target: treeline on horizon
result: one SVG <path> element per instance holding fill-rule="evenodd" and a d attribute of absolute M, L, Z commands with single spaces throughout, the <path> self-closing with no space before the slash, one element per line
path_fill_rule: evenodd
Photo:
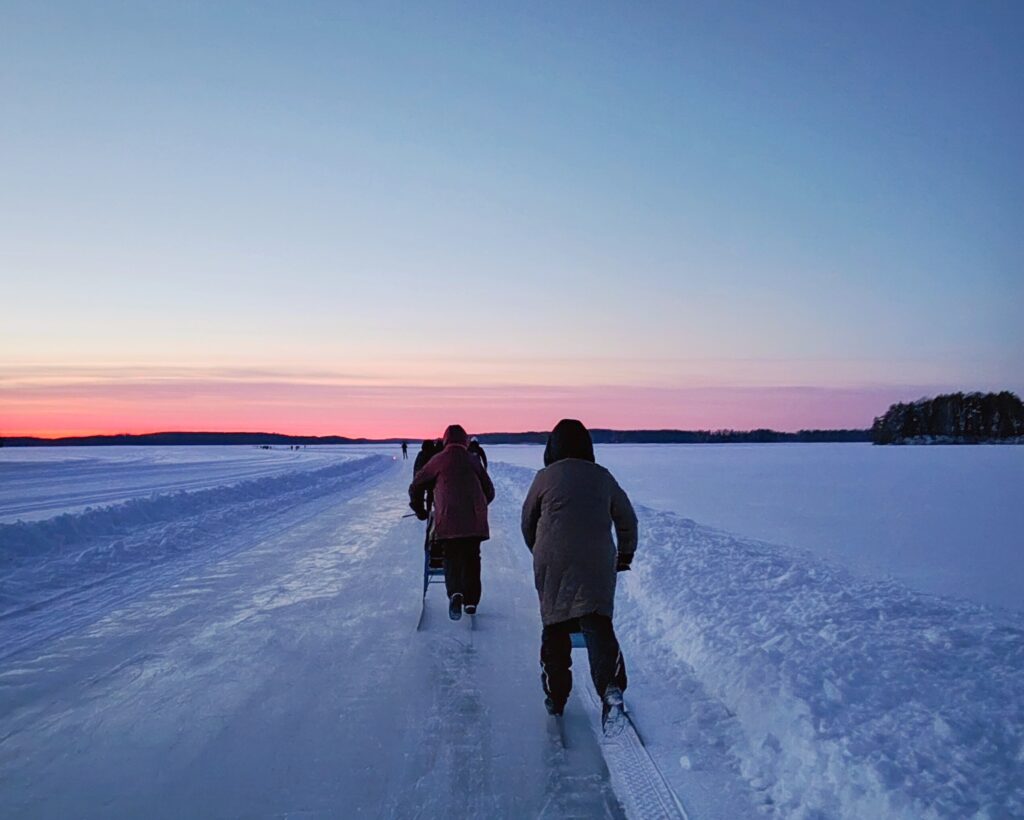
<path fill-rule="evenodd" d="M 159 432 L 161 433 L 81 436 L 50 439 L 35 437 L 12 437 L 0 440 L 0 446 L 116 446 L 139 445 L 179 446 L 188 445 L 314 445 L 396 443 L 404 440 L 414 443 L 419 439 L 404 439 L 400 437 L 376 439 L 335 436 L 293 436 L 282 434 L 254 432 Z M 745 431 L 730 430 L 627 430 L 593 429 L 591 433 L 596 444 L 744 443 L 821 442 L 866 442 L 871 440 L 870 431 L 865 429 L 805 430 L 793 433 L 764 429 Z M 516 433 L 484 433 L 476 436 L 482 444 L 544 444 L 548 434 L 545 430 Z"/>
<path fill-rule="evenodd" d="M 927 443 L 973 443 L 1024 440 L 1024 403 L 1013 392 L 1003 391 L 998 393 L 960 392 L 891 405 L 885 414 L 875 419 L 871 431 L 872 442 L 878 444 Z"/>

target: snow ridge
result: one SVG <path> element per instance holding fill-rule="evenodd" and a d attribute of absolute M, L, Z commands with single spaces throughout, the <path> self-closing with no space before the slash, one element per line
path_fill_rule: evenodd
<path fill-rule="evenodd" d="M 919 594 L 897 583 L 862 580 L 800 552 L 738 538 L 671 514 L 641 509 L 641 542 L 633 573 L 623 579 L 621 603 L 643 634 L 626 635 L 630 642 L 661 641 L 736 715 L 745 736 L 735 751 L 745 776 L 786 818 L 867 817 L 927 818 L 1024 816 L 1024 616 L 961 601 Z"/>
<path fill-rule="evenodd" d="M 38 521 L 24 521 L 0 525 L 0 625 L 23 613 L 31 612 L 63 597 L 183 553 L 192 553 L 221 543 L 226 534 L 247 527 L 283 510 L 375 476 L 392 464 L 392 458 L 374 455 L 313 470 L 301 470 L 195 491 L 180 490 L 62 515 Z"/>
<path fill-rule="evenodd" d="M 862 579 L 805 551 L 734 536 L 682 517 L 637 506 L 642 532 L 633 571 L 620 576 L 616 623 L 627 656 L 652 669 L 674 659 L 680 679 L 694 679 L 723 706 L 723 730 L 714 742 L 727 742 L 764 815 L 803 819 L 884 817 L 912 819 L 1024 817 L 1024 614 L 953 598 L 921 594 L 895 581 Z M 687 768 L 700 768 L 710 727 L 694 724 L 689 704 L 657 703 L 660 722 L 679 727 L 679 753 Z M 502 464 L 499 469 L 525 488 L 534 471 Z"/>

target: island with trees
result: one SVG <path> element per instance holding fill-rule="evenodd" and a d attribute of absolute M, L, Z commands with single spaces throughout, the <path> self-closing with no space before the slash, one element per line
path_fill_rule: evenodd
<path fill-rule="evenodd" d="M 1015 393 L 1004 391 L 997 393 L 961 392 L 920 399 L 914 402 L 892 404 L 884 415 L 875 419 L 871 431 L 872 441 L 876 444 L 939 444 L 1024 443 L 1024 403 Z"/>

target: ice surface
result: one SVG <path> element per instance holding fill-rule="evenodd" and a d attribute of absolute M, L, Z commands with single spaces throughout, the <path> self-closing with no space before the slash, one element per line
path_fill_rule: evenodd
<path fill-rule="evenodd" d="M 708 793 L 738 773 L 764 813 L 787 817 L 876 817 L 939 818 L 1024 816 L 1024 615 L 1012 609 L 992 608 L 961 599 L 923 594 L 897 581 L 860 576 L 811 553 L 728 534 L 674 514 L 641 507 L 641 543 L 633 572 L 623 576 L 616 619 L 628 663 L 639 664 L 646 678 L 629 690 L 642 725 L 653 729 L 655 755 L 690 807 L 704 808 L 694 816 L 739 816 Z M 649 448 L 607 448 L 598 457 L 612 467 L 637 501 L 646 499 L 646 489 L 629 484 L 629 471 Z M 665 492 L 676 471 L 660 470 L 655 461 L 645 485 Z M 1017 513 L 993 502 L 984 513 L 1011 522 Z M 925 471 L 919 480 L 931 487 L 957 483 Z M 515 448 L 517 462 L 539 456 L 539 448 Z M 494 469 L 517 472 L 524 487 L 532 473 L 501 465 Z M 495 448 L 492 459 L 506 459 L 506 448 Z"/>
<path fill-rule="evenodd" d="M 381 455 L 358 457 L 352 453 L 325 460 L 308 460 L 304 468 L 279 471 L 261 478 L 248 478 L 249 470 L 231 472 L 230 477 L 217 470 L 222 485 L 190 490 L 175 489 L 109 505 L 62 513 L 47 519 L 0 524 L 0 657 L 13 653 L 68 625 L 89 618 L 96 607 L 109 605 L 100 592 L 110 592 L 119 600 L 146 589 L 163 580 L 157 571 L 137 577 L 142 570 L 164 568 L 178 572 L 183 564 L 171 560 L 188 554 L 199 560 L 210 560 L 202 551 L 223 552 L 227 542 L 225 535 L 256 527 L 314 498 L 340 491 L 391 464 L 391 459 Z M 72 481 L 82 481 L 78 470 L 72 472 Z M 178 487 L 178 482 L 167 482 L 164 488 Z M 78 484 L 79 498 L 88 493 Z"/>
<path fill-rule="evenodd" d="M 620 445 L 597 447 L 598 460 L 610 468 L 633 498 L 652 508 L 674 512 L 698 522 L 747 537 L 811 551 L 867 577 L 879 579 L 891 576 L 920 591 L 967 598 L 979 603 L 1024 609 L 1024 505 L 1020 502 L 1024 479 L 1024 446 L 879 447 L 868 444 L 703 444 L 699 445 Z M 501 446 L 487 449 L 494 458 L 538 469 L 542 463 L 541 446 Z"/>
<path fill-rule="evenodd" d="M 63 595 L 1 617 L 8 651 L 0 663 L 0 816 L 33 818 L 334 817 L 623 817 L 582 703 L 574 699 L 566 712 L 568 747 L 552 736 L 542 701 L 537 663 L 540 623 L 528 560 L 517 531 L 518 500 L 502 485 L 503 504 L 494 509 L 495 536 L 485 547 L 484 597 L 479 615 L 452 624 L 439 587 L 431 588 L 424 630 L 418 632 L 423 524 L 403 517 L 412 463 L 371 456 L 313 469 L 129 501 L 107 511 L 112 527 L 88 527 L 83 539 L 99 549 L 105 533 L 137 540 L 140 552 L 163 551 L 159 562 L 142 566 L 130 552 L 114 550 L 110 564 L 89 583 L 75 585 L 71 573 L 56 573 Z M 33 553 L 44 568 L 81 547 L 72 522 L 95 514 L 79 511 L 53 526 L 69 541 Z M 151 505 L 158 526 L 191 521 L 174 551 L 149 528 Z M 8 642 L 28 624 L 33 639 L 12 650 Z M 86 617 L 72 618 L 61 604 L 71 598 Z M 124 577 L 110 571 L 120 562 L 133 571 Z M 61 521 L 25 523 L 30 528 Z"/>
<path fill-rule="evenodd" d="M 439 587 L 431 587 L 425 629 L 418 633 L 422 524 L 403 516 L 411 463 L 393 461 L 393 448 L 322 454 L 234 450 L 211 457 L 210 448 L 145 448 L 153 453 L 4 452 L 1 493 L 8 515 L 0 532 L 0 816 L 62 817 L 622 816 L 592 730 L 593 710 L 577 691 L 568 705 L 564 746 L 543 709 L 537 662 L 540 626 L 528 555 L 518 532 L 519 507 L 533 472 L 501 460 L 539 461 L 540 448 L 489 448 L 498 497 L 492 509 L 492 540 L 484 546 L 484 598 L 477 618 L 448 622 Z M 630 674 L 626 702 L 656 763 L 693 818 L 998 818 L 1024 815 L 1024 614 L 953 597 L 932 595 L 796 548 L 716 529 L 667 509 L 701 497 L 690 474 L 703 469 L 707 484 L 751 504 L 772 511 L 771 476 L 806 517 L 816 497 L 825 501 L 824 519 L 841 527 L 854 515 L 827 508 L 829 492 L 800 477 L 853 469 L 839 484 L 855 488 L 891 471 L 943 492 L 934 459 L 869 471 L 871 455 L 820 445 L 817 469 L 802 452 L 734 446 L 721 464 L 683 452 L 683 466 L 661 463 L 671 450 L 603 447 L 601 454 L 640 504 L 641 544 L 633 572 L 622 577 L 616 618 Z M 989 511 L 1001 533 L 1008 520 L 994 480 Z M 736 454 L 746 450 L 767 470 L 759 480 Z M 584 663 L 577 664 L 576 686 L 588 686 Z M 710 489 L 703 510 L 714 514 Z"/>
<path fill-rule="evenodd" d="M 47 518 L 62 512 L 75 512 L 83 509 L 176 490 L 194 490 L 223 486 L 243 480 L 311 469 L 368 454 L 393 454 L 395 447 L 372 446 L 316 447 L 295 451 L 282 446 L 265 449 L 243 446 L 185 446 L 163 447 L 136 446 L 0 448 L 0 523 Z"/>

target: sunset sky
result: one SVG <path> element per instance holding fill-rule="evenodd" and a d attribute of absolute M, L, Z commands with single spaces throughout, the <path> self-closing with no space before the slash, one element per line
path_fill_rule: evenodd
<path fill-rule="evenodd" d="M 548 428 L 565 415 L 597 427 L 864 427 L 891 402 L 951 389 L 1024 389 L 1024 5 L 1013 3 L 370 3 L 5 3 L 0 8 L 0 435 L 261 429 L 300 434 L 433 436 L 450 420 L 476 431 Z"/>

